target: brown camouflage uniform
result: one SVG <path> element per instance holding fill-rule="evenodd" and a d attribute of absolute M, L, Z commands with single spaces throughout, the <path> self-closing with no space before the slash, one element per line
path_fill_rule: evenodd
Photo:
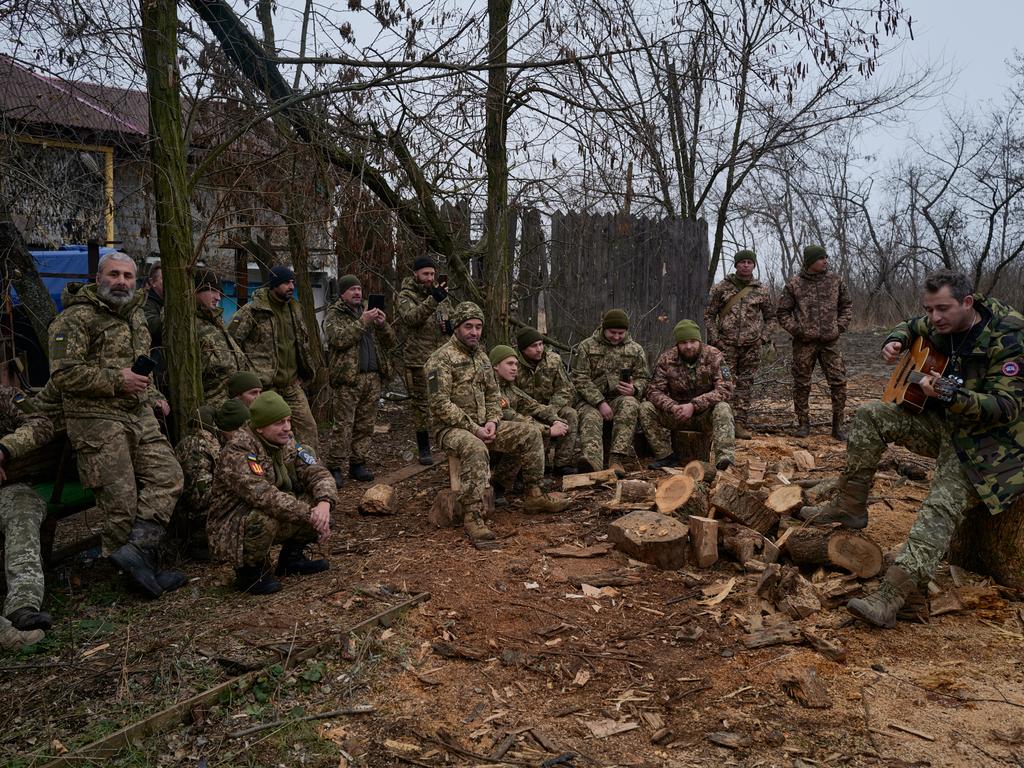
<path fill-rule="evenodd" d="M 40 553 L 40 527 L 47 513 L 46 503 L 26 483 L 0 484 L 0 532 L 5 538 L 4 553 L 7 593 L 2 614 L 9 615 L 20 608 L 27 607 L 37 611 L 41 606 L 44 594 L 44 577 Z M 0 443 L 1 467 L 47 444 L 54 437 L 53 425 L 47 417 L 40 413 L 27 414 L 20 405 L 28 399 L 22 392 L 5 385 L 0 385 Z"/>
<path fill-rule="evenodd" d="M 284 447 L 270 445 L 247 424 L 233 433 L 220 454 L 216 468 L 214 490 L 207 525 L 207 532 L 213 557 L 237 566 L 262 566 L 268 558 L 270 548 L 276 543 L 292 542 L 302 544 L 316 542 L 318 535 L 310 522 L 311 506 L 326 500 L 334 511 L 337 501 L 335 483 L 330 473 L 307 448 L 297 446 L 293 439 Z"/>
<path fill-rule="evenodd" d="M 207 519 L 213 494 L 215 468 L 221 448 L 219 435 L 201 425 L 180 441 L 175 448 L 175 455 L 182 469 L 184 480 L 184 486 L 175 514 L 176 526 L 181 525 L 183 539 L 195 538 L 204 539 Z"/>
<path fill-rule="evenodd" d="M 743 424 L 747 422 L 753 381 L 760 364 L 761 346 L 770 340 L 771 327 L 775 316 L 774 306 L 767 288 L 756 279 L 745 282 L 731 273 L 727 278 L 715 284 L 711 290 L 704 317 L 708 343 L 721 350 L 730 369 L 735 387 L 732 407 L 736 420 Z M 722 315 L 726 305 L 743 290 L 749 288 L 748 292 L 730 307 L 727 314 Z"/>
<path fill-rule="evenodd" d="M 402 341 L 402 354 L 406 387 L 410 397 L 416 431 L 429 431 L 431 427 L 428 414 L 428 394 L 424 367 L 431 354 L 448 341 L 449 335 L 447 320 L 453 309 L 451 295 L 439 303 L 431 294 L 429 289 L 417 282 L 414 277 L 410 276 L 403 279 L 397 300 L 396 315 Z"/>
<path fill-rule="evenodd" d="M 152 408 L 163 397 L 151 383 L 146 391 L 137 395 L 122 394 L 122 368 L 129 368 L 139 356 L 150 352 L 150 338 L 141 305 L 145 297 L 140 291 L 128 304 L 115 308 L 98 297 L 96 284 L 87 284 L 69 298 L 64 309 L 50 325 L 49 348 L 51 380 L 62 398 L 67 433 L 77 456 L 78 467 L 83 486 L 92 489 L 104 521 L 102 544 L 104 556 L 126 543 L 136 518 L 167 526 L 182 487 L 182 474 L 170 444 L 161 432 Z"/>
<path fill-rule="evenodd" d="M 702 344 L 697 358 L 691 363 L 684 359 L 676 346 L 667 349 L 658 357 L 645 403 L 641 406 L 640 421 L 649 445 L 657 458 L 668 456 L 673 450 L 674 433 L 678 431 L 699 431 L 712 436 L 716 463 L 724 458 L 734 460 L 735 441 L 733 416 L 728 401 L 733 393 L 733 382 L 722 352 L 709 344 Z M 692 403 L 695 413 L 689 420 L 679 420 L 672 412 L 673 406 Z"/>
<path fill-rule="evenodd" d="M 555 467 L 569 467 L 575 465 L 579 452 L 579 416 L 573 405 L 576 398 L 576 393 L 559 354 L 546 348 L 543 357 L 535 364 L 527 360 L 521 352 L 517 352 L 519 364 L 516 386 L 539 403 L 553 407 L 559 419 L 566 422 L 569 428 L 567 434 L 556 442 L 553 463 Z"/>
<path fill-rule="evenodd" d="M 325 339 L 328 351 L 329 382 L 334 390 L 334 422 L 327 438 L 324 459 L 328 467 L 344 469 L 350 464 L 365 464 L 368 458 L 368 450 L 372 440 L 382 384 L 390 379 L 393 374 L 390 356 L 396 345 L 395 333 L 388 323 L 364 325 L 357 313 L 340 299 L 327 310 L 324 322 Z M 368 365 L 376 370 L 365 370 Z"/>
<path fill-rule="evenodd" d="M 833 413 L 841 419 L 846 403 L 846 374 L 838 337 L 848 329 L 853 313 L 852 302 L 841 277 L 833 272 L 811 273 L 805 270 L 788 280 L 780 298 L 776 315 L 780 326 L 793 337 L 793 360 L 792 365 L 794 408 L 800 424 L 809 424 L 809 400 L 812 373 L 815 363 L 819 363 L 830 387 Z"/>
<path fill-rule="evenodd" d="M 227 331 L 222 320 L 223 308 L 217 307 L 212 310 L 197 306 L 196 321 L 197 334 L 201 360 L 204 404 L 217 408 L 228 399 L 227 389 L 229 378 L 239 371 L 252 370 L 249 362 L 241 347 Z"/>
<path fill-rule="evenodd" d="M 313 374 L 308 334 L 298 301 L 293 298 L 283 305 L 271 297 L 269 288 L 264 287 L 255 292 L 250 302 L 239 308 L 228 326 L 228 331 L 245 353 L 253 371 L 260 376 L 263 391 L 273 390 L 280 394 L 292 410 L 292 426 L 297 441 L 319 450 L 317 426 L 301 383 L 310 380 Z"/>

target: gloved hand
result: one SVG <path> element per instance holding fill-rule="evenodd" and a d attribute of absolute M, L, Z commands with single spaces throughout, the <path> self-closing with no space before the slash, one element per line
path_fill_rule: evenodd
<path fill-rule="evenodd" d="M 436 286 L 431 289 L 431 294 L 435 300 L 439 303 L 443 301 L 447 298 L 448 294 L 447 290 L 440 286 Z"/>

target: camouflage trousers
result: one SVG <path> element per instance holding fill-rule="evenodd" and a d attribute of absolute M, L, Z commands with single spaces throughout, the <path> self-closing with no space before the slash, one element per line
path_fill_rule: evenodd
<path fill-rule="evenodd" d="M 293 543 L 304 545 L 316 542 L 320 536 L 309 522 L 279 519 L 255 509 L 244 516 L 241 527 L 242 534 L 241 561 L 235 566 L 262 566 L 268 561 L 270 549 L 274 544 Z"/>
<path fill-rule="evenodd" d="M 335 387 L 333 425 L 326 439 L 324 460 L 327 467 L 345 470 L 350 463 L 365 464 L 368 458 L 368 450 L 373 438 L 375 421 L 378 410 L 382 384 L 379 373 L 358 373 L 355 385 Z"/>
<path fill-rule="evenodd" d="M 105 521 L 101 537 L 103 555 L 108 555 L 127 541 L 136 518 L 154 522 L 165 527 L 168 523 L 183 487 L 183 474 L 168 441 L 162 434 L 152 410 L 145 406 L 131 421 L 117 421 L 112 419 L 68 417 L 66 427 L 68 436 L 76 453 L 79 473 L 83 486 L 93 490 L 97 508 Z"/>
<path fill-rule="evenodd" d="M 809 422 L 809 399 L 811 388 L 812 372 L 817 361 L 830 387 L 833 414 L 843 415 L 846 404 L 846 372 L 838 339 L 831 342 L 803 341 L 794 338 L 792 345 L 793 360 L 792 365 L 794 409 L 798 420 L 802 423 Z"/>
<path fill-rule="evenodd" d="M 640 407 L 640 421 L 642 429 L 655 458 L 663 458 L 674 451 L 673 443 L 677 432 L 700 432 L 706 435 L 710 434 L 713 442 L 715 462 L 723 458 L 735 459 L 735 438 L 733 414 L 729 404 L 724 402 L 717 403 L 713 408 L 694 415 L 691 419 L 681 421 L 671 414 L 656 408 L 653 403 L 646 401 Z"/>
<path fill-rule="evenodd" d="M 292 431 L 296 442 L 312 448 L 315 455 L 320 455 L 318 430 L 305 391 L 297 380 L 292 383 L 274 390 L 280 395 L 291 408 L 291 417 Z"/>
<path fill-rule="evenodd" d="M 759 368 L 761 344 L 757 343 L 743 346 L 738 346 L 722 343 L 717 346 L 725 356 L 726 362 L 731 370 L 735 388 L 731 403 L 735 420 L 746 425 L 751 400 L 754 378 Z"/>
<path fill-rule="evenodd" d="M 501 478 L 515 477 L 521 468 L 524 488 L 539 487 L 544 473 L 544 451 L 541 429 L 526 422 L 500 422 L 494 441 L 487 445 L 468 430 L 455 428 L 444 430 L 437 444 L 449 455 L 458 458 L 460 465 L 459 480 L 462 488 L 458 499 L 465 513 L 483 514 L 484 500 L 490 481 L 490 453 L 500 454 L 499 464 L 494 473 Z"/>
<path fill-rule="evenodd" d="M 38 610 L 41 606 L 44 594 L 44 576 L 40 552 L 40 527 L 47 513 L 46 502 L 27 485 L 21 483 L 0 487 L 0 531 L 5 537 L 4 554 L 7 590 L 3 613 L 7 616 L 23 606 Z"/>
<path fill-rule="evenodd" d="M 544 434 L 545 457 L 549 447 L 553 442 L 554 447 L 553 460 L 553 467 L 569 467 L 575 465 L 579 452 L 579 417 L 577 411 L 570 406 L 563 406 L 558 412 L 558 418 L 568 423 L 568 431 L 562 438 L 552 438 Z"/>
<path fill-rule="evenodd" d="M 610 453 L 628 455 L 633 452 L 633 441 L 640 414 L 640 403 L 635 397 L 622 395 L 608 401 L 613 412 L 612 433 L 609 448 Z M 583 456 L 595 470 L 604 469 L 603 432 L 605 421 L 598 409 L 586 403 L 582 403 L 578 408 L 579 420 L 579 449 Z"/>
<path fill-rule="evenodd" d="M 407 366 L 405 367 L 404 380 L 409 397 L 416 431 L 429 431 L 430 423 L 427 402 L 427 385 L 424 367 Z"/>
<path fill-rule="evenodd" d="M 895 562 L 923 584 L 927 583 L 946 551 L 953 533 L 962 520 L 967 509 L 981 501 L 965 473 L 950 437 L 950 426 L 942 413 L 930 411 L 914 415 L 893 404 L 874 401 L 859 406 L 849 426 L 846 476 L 856 476 L 868 481 L 872 479 L 888 443 L 898 444 L 920 455 L 936 459 L 933 481 L 909 534 L 908 542 Z"/>

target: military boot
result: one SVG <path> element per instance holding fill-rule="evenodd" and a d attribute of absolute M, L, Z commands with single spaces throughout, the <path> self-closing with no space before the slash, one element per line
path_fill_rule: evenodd
<path fill-rule="evenodd" d="M 494 541 L 497 537 L 486 525 L 481 515 L 477 512 L 467 512 L 464 517 L 463 522 L 464 528 L 472 543 Z"/>
<path fill-rule="evenodd" d="M 429 432 L 425 431 L 417 431 L 416 436 L 419 458 L 419 464 L 429 466 L 434 463 L 431 452 L 429 438 Z"/>
<path fill-rule="evenodd" d="M 335 483 L 336 488 L 339 489 L 343 487 L 345 480 L 344 476 L 340 468 L 335 468 L 330 470 L 331 475 Z"/>
<path fill-rule="evenodd" d="M 842 475 L 838 484 L 839 493 L 833 500 L 823 505 L 802 507 L 796 516 L 815 525 L 826 525 L 839 522 L 842 527 L 853 529 L 864 529 L 868 523 L 867 502 L 871 487 L 871 480 L 861 477 L 850 477 Z"/>
<path fill-rule="evenodd" d="M 735 460 L 733 456 L 728 454 L 721 454 L 717 459 L 715 465 L 716 469 L 720 471 L 724 471 L 735 464 Z"/>
<path fill-rule="evenodd" d="M 4 622 L 0 628 L 0 650 L 9 651 L 18 650 L 24 647 L 35 644 L 43 639 L 45 635 L 43 631 L 38 629 L 26 631 L 19 630 L 10 624 Z"/>
<path fill-rule="evenodd" d="M 360 482 L 370 482 L 374 480 L 374 474 L 362 463 L 358 463 L 354 462 L 350 464 L 349 474 L 352 478 Z"/>
<path fill-rule="evenodd" d="M 33 630 L 47 630 L 51 628 L 52 624 L 52 618 L 48 612 L 38 610 L 29 606 L 24 606 L 8 614 L 6 618 L 18 630 L 25 632 Z"/>
<path fill-rule="evenodd" d="M 843 442 L 847 442 L 847 436 L 843 428 L 843 421 L 844 419 L 842 411 L 833 411 L 831 433 L 832 437 L 838 441 Z"/>
<path fill-rule="evenodd" d="M 274 578 L 265 566 L 242 566 L 236 568 L 236 580 L 235 585 L 238 590 L 256 595 L 266 595 L 274 593 L 281 589 L 281 583 Z"/>
<path fill-rule="evenodd" d="M 522 507 L 523 512 L 528 514 L 559 513 L 565 510 L 571 502 L 561 494 L 552 494 L 544 493 L 538 485 L 525 489 Z"/>
<path fill-rule="evenodd" d="M 752 434 L 743 422 L 737 421 L 734 425 L 734 435 L 736 439 L 741 439 L 748 440 L 752 438 Z"/>
<path fill-rule="evenodd" d="M 619 477 L 624 477 L 626 473 L 624 468 L 627 458 L 624 454 L 614 453 L 609 454 L 608 469 L 613 470 Z"/>
<path fill-rule="evenodd" d="M 136 520 L 129 535 L 129 541 L 112 552 L 108 557 L 118 569 L 126 573 L 134 584 L 150 597 L 157 598 L 162 595 L 163 589 L 157 579 L 156 550 L 163 533 L 163 527 L 151 521 Z"/>
<path fill-rule="evenodd" d="M 185 585 L 188 581 L 188 577 L 180 571 L 176 570 L 159 570 L 156 575 L 157 581 L 164 593 L 172 592 Z"/>
<path fill-rule="evenodd" d="M 491 484 L 493 496 L 493 503 L 495 508 L 502 508 L 508 505 L 504 484 L 496 480 L 492 479 Z"/>
<path fill-rule="evenodd" d="M 300 575 L 310 575 L 328 570 L 329 564 L 326 559 L 319 559 L 313 560 L 306 557 L 305 552 L 305 546 L 292 542 L 285 542 L 282 546 L 278 559 L 275 575 L 279 576 Z"/>
<path fill-rule="evenodd" d="M 798 426 L 793 435 L 797 437 L 808 437 L 810 434 L 810 423 L 808 417 L 799 417 Z"/>
<path fill-rule="evenodd" d="M 653 470 L 660 469 L 664 467 L 675 467 L 678 463 L 678 455 L 673 451 L 664 457 L 651 462 L 647 466 L 648 469 Z"/>
<path fill-rule="evenodd" d="M 890 628 L 895 626 L 897 617 L 906 600 L 917 588 L 914 578 L 901 567 L 895 565 L 889 567 L 879 588 L 871 594 L 863 598 L 856 598 L 849 601 L 847 605 L 848 612 L 860 619 L 877 627 Z"/>
<path fill-rule="evenodd" d="M 559 466 L 555 466 L 552 471 L 552 474 L 557 477 L 563 477 L 569 475 L 573 475 L 578 473 L 578 469 L 575 467 L 567 465 L 563 465 Z"/>

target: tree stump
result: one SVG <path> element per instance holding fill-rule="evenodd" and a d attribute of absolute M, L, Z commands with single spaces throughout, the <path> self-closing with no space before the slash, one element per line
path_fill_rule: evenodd
<path fill-rule="evenodd" d="M 798 485 L 783 485 L 772 490 L 769 494 L 765 504 L 768 508 L 779 515 L 787 515 L 803 506 L 803 491 Z"/>
<path fill-rule="evenodd" d="M 657 509 L 662 514 L 670 514 L 686 503 L 692 495 L 696 484 L 692 477 L 685 474 L 669 476 L 658 483 L 655 495 Z"/>
<path fill-rule="evenodd" d="M 1024 498 L 1019 498 L 1004 511 L 994 516 L 982 505 L 968 510 L 963 521 L 951 539 L 947 555 L 947 562 L 990 577 L 998 584 L 1018 590 L 1024 590 Z"/>
<path fill-rule="evenodd" d="M 609 539 L 615 543 L 616 547 L 634 559 L 668 570 L 678 569 L 684 566 L 687 558 L 688 527 L 674 518 L 648 511 L 637 511 L 624 516 L 611 523 L 608 529 Z"/>
<path fill-rule="evenodd" d="M 710 490 L 709 486 L 702 482 L 697 482 L 689 499 L 673 512 L 674 516 L 685 521 L 690 515 L 705 517 L 709 516 L 711 510 L 710 495 Z"/>
<path fill-rule="evenodd" d="M 877 575 L 882 567 L 882 552 L 878 545 L 863 535 L 849 531 L 808 527 L 796 529 L 792 529 L 785 544 L 785 550 L 793 562 L 799 565 L 832 565 L 849 571 L 861 578 L 868 578 Z"/>
<path fill-rule="evenodd" d="M 655 485 L 643 480 L 631 479 L 617 481 L 613 501 L 618 504 L 632 502 L 644 502 L 652 500 L 655 495 L 656 489 Z"/>
<path fill-rule="evenodd" d="M 769 533 L 778 525 L 778 517 L 761 503 L 758 499 L 748 492 L 742 491 L 737 487 L 720 483 L 712 499 L 712 503 L 723 515 L 764 535 Z"/>
<path fill-rule="evenodd" d="M 688 523 L 690 540 L 694 561 L 698 568 L 706 568 L 718 561 L 718 531 L 719 521 L 699 516 L 688 516 Z"/>
<path fill-rule="evenodd" d="M 396 514 L 397 498 L 394 487 L 379 483 L 371 486 L 365 493 L 358 507 L 360 514 L 375 516 L 387 516 Z"/>
<path fill-rule="evenodd" d="M 680 463 L 687 462 L 694 460 L 706 461 L 711 454 L 712 441 L 710 433 L 698 431 L 686 431 L 678 430 L 673 432 L 673 440 L 674 450 Z"/>
<path fill-rule="evenodd" d="M 458 501 L 458 493 L 449 489 L 441 489 L 435 497 L 427 517 L 437 528 L 449 528 L 461 526 L 463 522 L 463 512 Z"/>

